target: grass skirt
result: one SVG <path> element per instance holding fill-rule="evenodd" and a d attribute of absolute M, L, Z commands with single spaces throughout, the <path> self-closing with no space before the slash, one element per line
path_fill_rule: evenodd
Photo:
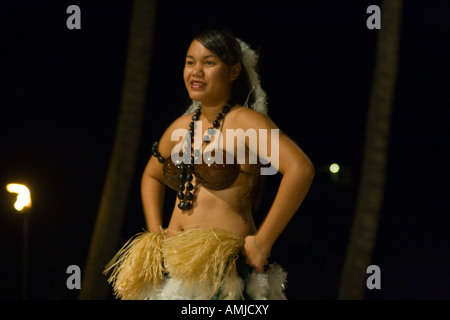
<path fill-rule="evenodd" d="M 106 267 L 104 273 L 112 272 L 108 280 L 112 285 L 116 297 L 124 300 L 137 299 L 168 300 L 251 299 L 257 299 L 282 300 L 286 299 L 284 292 L 287 274 L 278 264 L 272 262 L 267 273 L 257 273 L 247 268 L 248 272 L 243 273 L 238 270 L 236 262 L 245 242 L 242 237 L 218 228 L 202 228 L 200 229 L 191 229 L 176 236 L 166 237 L 163 232 L 157 233 L 145 232 L 137 234 L 126 243 Z"/>

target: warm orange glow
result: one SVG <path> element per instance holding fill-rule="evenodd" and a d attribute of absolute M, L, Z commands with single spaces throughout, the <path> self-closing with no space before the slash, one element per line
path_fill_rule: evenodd
<path fill-rule="evenodd" d="M 17 211 L 21 211 L 24 207 L 31 207 L 31 197 L 29 189 L 24 185 L 20 184 L 12 183 L 6 186 L 7 191 L 11 193 L 17 193 L 17 199 L 15 203 L 14 202 L 14 207 Z"/>

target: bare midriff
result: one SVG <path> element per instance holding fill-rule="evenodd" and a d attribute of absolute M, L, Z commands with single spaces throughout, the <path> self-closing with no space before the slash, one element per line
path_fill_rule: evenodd
<path fill-rule="evenodd" d="M 194 192 L 196 198 L 193 202 L 193 209 L 189 211 L 181 211 L 177 206 L 177 200 L 166 232 L 168 237 L 179 234 L 191 228 L 203 228 L 214 227 L 222 229 L 244 237 L 255 233 L 256 229 L 251 210 L 251 191 L 254 187 L 257 171 L 255 166 L 241 165 L 241 171 L 235 182 L 229 187 L 223 190 L 214 190 L 208 189 L 201 185 L 194 183 L 195 187 Z"/>

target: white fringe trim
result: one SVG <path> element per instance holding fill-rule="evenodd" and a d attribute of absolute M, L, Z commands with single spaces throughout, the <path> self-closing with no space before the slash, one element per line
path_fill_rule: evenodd
<path fill-rule="evenodd" d="M 234 275 L 232 279 L 225 280 L 218 293 L 214 298 L 220 300 L 240 300 L 244 299 L 244 290 L 250 300 L 288 300 L 285 294 L 287 273 L 278 263 L 271 263 L 268 273 L 259 273 L 253 272 L 245 282 L 239 275 Z M 195 285 L 188 291 L 181 280 L 166 277 L 162 283 L 156 289 L 144 289 L 139 299 L 142 300 L 210 300 L 210 290 L 203 290 L 201 286 Z"/>

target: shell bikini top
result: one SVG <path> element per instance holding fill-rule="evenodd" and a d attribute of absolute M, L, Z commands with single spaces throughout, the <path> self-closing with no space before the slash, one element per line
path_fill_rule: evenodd
<path fill-rule="evenodd" d="M 184 138 L 190 140 L 190 144 L 188 154 L 190 153 L 190 161 L 184 161 L 180 160 L 175 163 L 172 161 L 172 157 L 164 159 L 158 151 L 158 142 L 155 142 L 152 147 L 152 155 L 156 157 L 159 162 L 163 164 L 163 175 L 165 183 L 171 188 L 177 191 L 177 196 L 179 200 L 178 208 L 184 211 L 192 209 L 192 202 L 194 199 L 194 195 L 193 191 L 194 187 L 192 183 L 195 175 L 196 182 L 201 183 L 204 187 L 215 190 L 222 190 L 232 185 L 239 175 L 240 171 L 240 167 L 235 158 L 233 161 L 225 161 L 232 155 L 222 152 L 224 158 L 220 164 L 212 161 L 196 163 L 195 156 L 200 157 L 200 155 L 195 153 L 200 150 L 193 150 L 195 133 L 194 130 L 196 126 L 195 122 L 200 119 L 201 112 L 201 108 L 197 108 L 192 117 L 192 121 L 189 125 L 189 134 Z M 222 109 L 213 122 L 213 128 L 208 129 L 208 135 L 210 130 L 214 131 L 218 129 L 222 132 L 225 116 L 236 103 L 230 101 Z M 211 136 L 203 136 L 203 144 L 207 143 L 211 141 Z"/>
<path fill-rule="evenodd" d="M 222 163 L 218 163 L 214 162 L 210 163 L 204 161 L 200 164 L 196 164 L 191 156 L 191 164 L 186 164 L 181 161 L 174 163 L 171 157 L 164 159 L 157 150 L 158 142 L 154 142 L 152 149 L 152 153 L 163 166 L 162 170 L 164 181 L 169 187 L 177 192 L 177 198 L 179 199 L 178 208 L 183 211 L 187 211 L 191 209 L 194 198 L 194 191 L 193 178 L 195 175 L 197 185 L 198 183 L 209 189 L 216 190 L 222 190 L 227 188 L 233 184 L 238 177 L 241 171 L 240 166 L 234 157 L 234 163 L 225 162 L 227 156 L 231 158 L 230 154 L 223 153 L 223 159 Z M 265 167 L 269 165 L 258 162 L 255 168 Z M 250 199 L 255 200 L 256 195 L 253 191 Z M 258 175 L 259 180 L 262 176 Z M 256 185 L 260 184 L 256 181 Z M 261 184 L 258 189 L 262 186 Z"/>
<path fill-rule="evenodd" d="M 185 164 L 180 161 L 179 163 L 174 163 L 171 158 L 164 159 L 163 164 L 163 175 L 165 183 L 171 188 L 177 191 L 180 189 L 180 182 L 188 181 L 188 185 L 186 187 L 188 190 L 192 188 L 189 184 L 192 180 L 192 176 L 195 176 L 196 182 L 201 184 L 208 189 L 219 190 L 225 189 L 234 183 L 240 172 L 240 167 L 236 160 L 232 163 L 226 163 L 226 155 L 224 152 L 222 164 L 214 162 L 209 164 L 203 160 L 201 164 Z"/>

